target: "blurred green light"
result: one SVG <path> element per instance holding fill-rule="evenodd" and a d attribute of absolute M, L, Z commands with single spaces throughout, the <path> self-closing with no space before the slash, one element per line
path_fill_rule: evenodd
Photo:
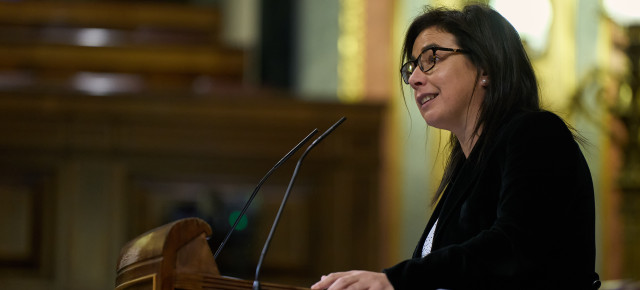
<path fill-rule="evenodd" d="M 236 228 L 236 230 L 240 231 L 245 230 L 248 224 L 248 220 L 245 214 L 240 220 Z M 228 220 L 230 226 L 234 226 L 233 225 L 239 216 L 240 215 L 240 211 L 235 211 L 231 213 Z"/>

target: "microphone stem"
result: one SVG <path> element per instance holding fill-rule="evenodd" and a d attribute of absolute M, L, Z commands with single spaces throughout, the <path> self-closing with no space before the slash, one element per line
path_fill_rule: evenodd
<path fill-rule="evenodd" d="M 297 176 L 302 160 L 305 158 L 309 151 L 310 150 L 306 150 L 303 154 L 298 161 L 296 166 L 294 172 L 282 201 L 274 222 L 272 226 L 261 254 L 258 262 L 258 266 L 256 269 L 255 277 L 254 281 L 259 281 L 259 275 L 263 261 L 269 248 L 272 239 L 278 224 L 285 205 L 290 194 L 290 192 Z M 315 144 L 314 142 L 309 149 Z"/>
<path fill-rule="evenodd" d="M 321 141 L 339 125 L 347 119 L 343 117 L 334 124 L 315 140 L 310 144 L 300 157 L 297 163 L 288 186 L 270 231 L 260 256 L 256 269 L 254 282 L 253 287 L 254 290 L 260 290 L 259 278 L 260 270 L 274 234 L 278 224 L 285 205 L 287 201 L 294 183 L 297 177 L 302 162 L 309 152 Z"/>
<path fill-rule="evenodd" d="M 271 176 L 274 171 L 278 168 L 296 152 L 314 135 L 319 131 L 315 129 L 309 134 L 291 150 L 281 159 L 276 163 L 272 169 L 268 171 L 265 175 L 260 181 L 256 187 L 237 218 L 225 238 L 219 246 L 214 256 L 214 260 L 216 260 L 221 251 L 224 247 L 243 216 L 244 216 L 248 208 L 257 194 L 257 193 L 267 178 Z"/>

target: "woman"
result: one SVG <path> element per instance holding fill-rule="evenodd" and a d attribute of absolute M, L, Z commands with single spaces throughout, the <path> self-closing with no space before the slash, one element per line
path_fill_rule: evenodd
<path fill-rule="evenodd" d="M 406 62 L 401 69 L 403 81 L 412 87 L 416 103 L 427 125 L 451 131 L 451 150 L 442 180 L 434 200 L 439 200 L 412 257 L 382 272 L 352 271 L 326 275 L 312 289 L 508 289 L 598 289 L 599 282 L 595 272 L 594 193 L 588 166 L 571 132 L 558 116 L 540 109 L 537 81 L 534 72 L 516 31 L 501 15 L 485 5 L 469 5 L 462 10 L 432 9 L 415 19 L 409 28 L 404 42 L 403 57 Z"/>

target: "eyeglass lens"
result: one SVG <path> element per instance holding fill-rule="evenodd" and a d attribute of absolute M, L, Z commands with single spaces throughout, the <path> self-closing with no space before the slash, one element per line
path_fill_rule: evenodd
<path fill-rule="evenodd" d="M 416 66 L 419 66 L 420 70 L 424 72 L 428 72 L 430 70 L 435 66 L 436 62 L 436 56 L 435 58 L 436 49 L 430 49 L 421 53 L 416 60 L 407 62 L 403 65 L 401 69 L 401 73 L 403 81 L 407 84 L 409 83 L 409 79 L 412 74 L 416 68 Z M 428 53 L 431 52 L 431 55 L 427 54 L 425 58 L 425 53 Z"/>

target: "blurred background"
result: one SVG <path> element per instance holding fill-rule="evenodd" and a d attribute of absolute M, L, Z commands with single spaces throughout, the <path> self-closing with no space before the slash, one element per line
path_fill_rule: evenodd
<path fill-rule="evenodd" d="M 431 212 L 430 198 L 442 172 L 442 147 L 447 134 L 427 127 L 412 103 L 410 90 L 399 81 L 400 47 L 407 24 L 428 4 L 461 7 L 467 1 L 385 0 L 278 0 L 50 1 L 0 0 L 0 289 L 114 289 L 119 250 L 126 242 L 147 231 L 180 218 L 195 216 L 206 220 L 214 230 L 209 243 L 214 252 L 256 184 L 269 168 L 314 128 L 323 131 L 344 115 L 348 120 L 313 151 L 305 161 L 264 264 L 262 280 L 308 287 L 324 273 L 352 269 L 381 270 L 410 256 Z M 506 16 L 520 32 L 539 77 L 545 107 L 561 115 L 589 141 L 583 149 L 589 161 L 596 188 L 597 212 L 597 269 L 605 283 L 603 289 L 632 289 L 640 277 L 640 70 L 640 2 L 631 0 L 485 0 Z M 293 160 L 278 170 L 265 185 L 216 262 L 223 275 L 252 280 L 258 257 L 292 172 Z"/>

